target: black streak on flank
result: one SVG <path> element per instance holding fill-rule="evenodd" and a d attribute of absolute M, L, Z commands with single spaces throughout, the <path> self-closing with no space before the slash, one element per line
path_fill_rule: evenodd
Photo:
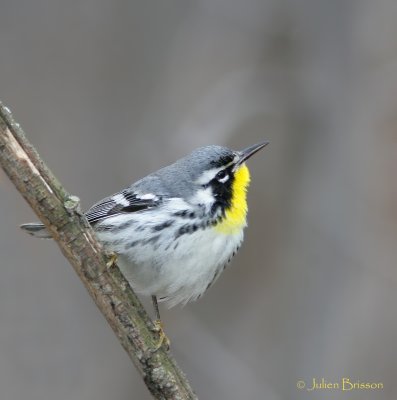
<path fill-rule="evenodd" d="M 144 240 L 136 240 L 126 244 L 125 246 L 125 250 L 127 250 L 132 248 L 138 245 L 143 245 L 153 244 L 153 245 L 157 243 L 160 237 L 160 235 L 156 235 Z"/>
<path fill-rule="evenodd" d="M 127 221 L 119 225 L 120 226 L 113 227 L 112 231 L 115 232 L 119 232 L 125 229 L 130 227 L 137 222 L 133 220 L 129 220 L 131 221 Z"/>
<path fill-rule="evenodd" d="M 175 239 L 177 239 L 181 236 L 189 232 L 189 225 L 187 224 L 183 226 L 182 226 L 177 232 L 175 236 Z"/>
<path fill-rule="evenodd" d="M 111 231 L 115 228 L 114 227 L 113 225 L 101 225 L 93 223 L 94 230 L 98 232 Z"/>
<path fill-rule="evenodd" d="M 161 224 L 157 225 L 155 225 L 152 229 L 153 232 L 160 231 L 173 225 L 174 221 L 173 220 L 169 220 Z"/>
<path fill-rule="evenodd" d="M 154 244 L 159 240 L 160 236 L 161 235 L 156 235 L 152 237 L 142 241 L 143 246 L 144 245 L 149 244 Z"/>
<path fill-rule="evenodd" d="M 193 211 L 189 212 L 188 210 L 181 210 L 183 211 L 178 211 L 173 214 L 173 215 L 178 217 L 185 218 L 195 219 L 196 217 L 196 213 Z"/>
<path fill-rule="evenodd" d="M 174 216 L 185 218 L 186 218 L 188 214 L 188 210 L 181 210 L 183 211 L 178 211 L 174 213 Z"/>
<path fill-rule="evenodd" d="M 177 231 L 175 235 L 175 239 L 177 239 L 181 236 L 185 234 L 190 233 L 196 232 L 199 228 L 199 225 L 195 224 L 185 224 Z"/>
<path fill-rule="evenodd" d="M 129 243 L 128 242 L 125 246 L 125 250 L 127 250 L 133 247 L 134 247 L 140 243 L 140 240 L 136 240 L 134 241 L 133 241 Z"/>

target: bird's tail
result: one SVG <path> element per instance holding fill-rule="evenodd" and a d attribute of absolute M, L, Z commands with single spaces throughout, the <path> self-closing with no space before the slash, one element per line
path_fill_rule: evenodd
<path fill-rule="evenodd" d="M 39 223 L 28 223 L 26 224 L 21 224 L 20 228 L 28 233 L 33 236 L 39 238 L 44 238 L 48 239 L 52 237 L 51 236 L 43 224 Z"/>

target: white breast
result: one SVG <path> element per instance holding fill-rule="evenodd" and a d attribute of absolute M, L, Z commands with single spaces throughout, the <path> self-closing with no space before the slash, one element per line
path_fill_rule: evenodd
<path fill-rule="evenodd" d="M 185 304 L 189 301 L 195 300 L 203 294 L 211 283 L 217 279 L 234 254 L 238 249 L 243 239 L 243 231 L 233 235 L 221 235 L 212 228 L 184 235 L 169 246 L 169 242 L 162 244 L 156 249 L 149 244 L 145 246 L 139 246 L 134 252 L 120 255 L 119 262 L 120 268 L 135 290 L 146 295 L 155 295 L 162 301 L 167 301 L 167 305 L 171 307 L 179 303 Z"/>
<path fill-rule="evenodd" d="M 201 296 L 213 281 L 215 281 L 238 249 L 243 240 L 243 228 L 232 234 L 221 233 L 211 226 L 204 229 L 200 227 L 194 232 L 176 235 L 180 228 L 188 224 L 200 226 L 200 220 L 183 218 L 172 218 L 173 222 L 171 227 L 154 232 L 153 227 L 170 221 L 170 212 L 157 214 L 155 221 L 151 212 L 129 214 L 116 216 L 108 219 L 107 223 L 111 223 L 117 226 L 132 220 L 135 222 L 127 229 L 116 232 L 102 231 L 97 232 L 99 239 L 103 241 L 108 249 L 118 253 L 118 263 L 123 273 L 135 290 L 146 295 L 156 295 L 160 301 L 166 301 L 167 305 L 171 307 L 179 303 L 184 304 Z M 179 204 L 177 210 L 181 209 Z"/>

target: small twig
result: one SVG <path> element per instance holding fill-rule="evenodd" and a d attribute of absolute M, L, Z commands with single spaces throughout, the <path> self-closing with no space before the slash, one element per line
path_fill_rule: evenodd
<path fill-rule="evenodd" d="M 68 194 L 41 159 L 37 152 L 28 141 L 19 125 L 14 120 L 9 110 L 0 103 L 0 164 L 13 183 L 52 235 L 66 257 L 72 265 L 88 291 L 112 328 L 126 351 L 142 376 L 148 388 L 155 398 L 180 400 L 197 398 L 184 375 L 171 355 L 162 347 L 157 349 L 158 337 L 152 322 L 137 297 L 117 267 L 107 268 L 106 259 L 98 242 L 86 219 L 79 211 L 79 203 L 77 198 Z"/>

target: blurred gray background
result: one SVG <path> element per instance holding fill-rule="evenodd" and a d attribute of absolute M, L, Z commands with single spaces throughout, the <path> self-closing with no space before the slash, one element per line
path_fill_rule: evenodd
<path fill-rule="evenodd" d="M 200 302 L 161 312 L 175 355 L 201 399 L 397 399 L 397 272 L 397 178 L 397 2 L 390 0 L 369 1 L 323 0 L 226 0 L 72 1 L 17 0 L 0 3 L 0 98 L 9 106 L 48 165 L 70 192 L 80 197 L 84 208 L 201 145 L 220 144 L 239 149 L 267 138 L 272 144 L 249 162 L 253 179 L 249 195 L 250 211 L 246 242 L 232 265 Z M 18 229 L 19 224 L 36 218 L 2 172 L 0 174 L 0 398 L 5 400 L 150 399 L 148 392 L 111 330 L 53 242 L 33 240 Z M 309 393 L 295 387 L 299 378 L 310 382 L 313 377 L 333 382 L 345 377 L 366 382 L 383 382 L 384 390 L 346 392 L 326 390 Z"/>

